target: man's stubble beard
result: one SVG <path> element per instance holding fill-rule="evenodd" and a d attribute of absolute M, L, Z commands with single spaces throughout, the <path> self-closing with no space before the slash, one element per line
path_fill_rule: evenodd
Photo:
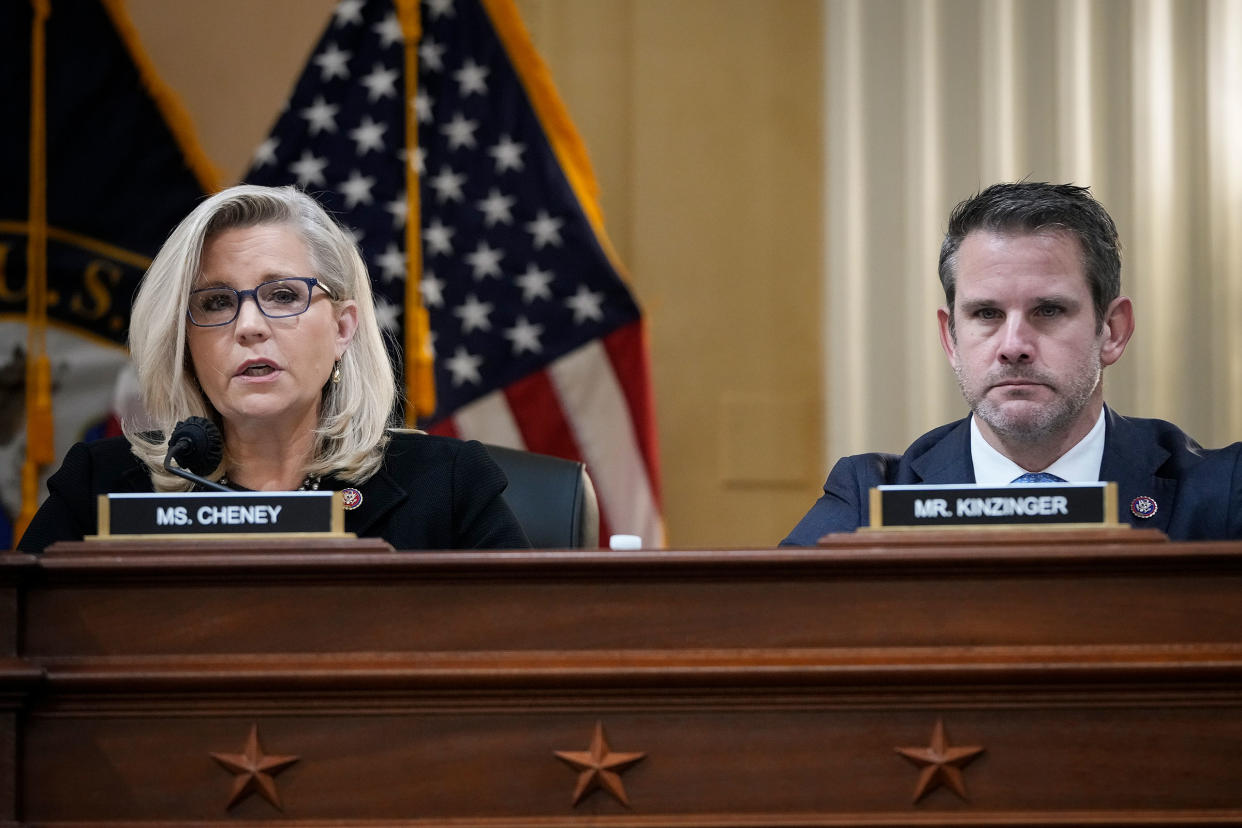
<path fill-rule="evenodd" d="M 974 414 L 987 424 L 999 437 L 1016 442 L 1037 444 L 1068 430 L 1086 407 L 1098 385 L 1102 382 L 1102 364 L 1100 360 L 1100 349 L 1096 345 L 1069 379 L 1067 385 L 1055 382 L 1053 378 L 1032 370 L 1022 368 L 990 372 L 978 393 L 969 388 L 960 366 L 953 367 L 960 391 Z M 1007 379 L 1022 379 L 1046 385 L 1056 392 L 1056 398 L 1033 413 L 1021 415 L 1006 412 L 1003 406 L 988 398 L 986 393 L 994 384 Z"/>

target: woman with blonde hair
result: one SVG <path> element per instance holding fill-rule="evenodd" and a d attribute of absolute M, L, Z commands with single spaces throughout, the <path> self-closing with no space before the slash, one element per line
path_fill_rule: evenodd
<path fill-rule="evenodd" d="M 37 552 L 56 540 L 79 539 L 96 531 L 96 494 L 112 492 L 186 491 L 194 485 L 164 470 L 169 438 L 176 423 L 194 415 L 213 421 L 223 434 L 222 460 L 205 476 L 229 488 L 242 490 L 347 489 L 346 531 L 387 539 L 395 548 L 515 548 L 529 545 L 502 496 L 507 480 L 480 444 L 391 429 L 396 393 L 393 372 L 376 317 L 367 270 L 354 241 L 313 199 L 297 189 L 239 185 L 208 198 L 176 227 L 144 276 L 133 306 L 129 343 L 149 421 L 123 424 L 124 436 L 74 446 L 48 484 L 49 493 L 17 548 Z"/>

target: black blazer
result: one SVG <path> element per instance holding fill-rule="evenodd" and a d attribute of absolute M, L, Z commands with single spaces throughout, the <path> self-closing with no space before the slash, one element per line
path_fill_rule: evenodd
<path fill-rule="evenodd" d="M 1174 425 L 1161 420 L 1124 417 L 1105 407 L 1105 446 L 1099 480 L 1117 482 L 1119 519 L 1139 528 L 1158 528 L 1173 540 L 1242 539 L 1242 443 L 1208 451 Z M 823 487 L 824 493 L 781 545 L 786 546 L 812 546 L 825 534 L 850 531 L 869 524 L 869 488 L 889 484 L 963 484 L 975 482 L 970 449 L 969 417 L 933 430 L 916 440 L 903 455 L 872 453 L 842 458 L 834 467 Z M 1144 495 L 1155 500 L 1158 510 L 1148 518 L 1137 517 L 1130 508 L 1134 499 Z"/>
<path fill-rule="evenodd" d="M 398 549 L 527 548 L 530 543 L 501 495 L 508 483 L 480 443 L 424 434 L 392 433 L 382 467 L 372 478 L 358 485 L 328 477 L 321 484 L 321 489 L 341 489 L 351 485 L 363 495 L 357 509 L 345 511 L 345 529 L 362 537 L 381 537 Z M 23 552 L 40 552 L 48 545 L 59 540 L 78 540 L 97 531 L 97 494 L 154 491 L 147 467 L 132 454 L 127 439 L 118 437 L 73 445 L 60 468 L 48 481 L 49 494 L 16 547 Z"/>

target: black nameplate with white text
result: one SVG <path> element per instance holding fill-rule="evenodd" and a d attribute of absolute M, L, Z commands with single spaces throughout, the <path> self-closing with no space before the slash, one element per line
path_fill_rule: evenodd
<path fill-rule="evenodd" d="M 204 536 L 342 534 L 343 530 L 342 500 L 339 493 L 330 491 L 293 492 L 177 493 L 124 493 L 101 495 L 99 499 L 99 537 L 200 537 Z"/>
<path fill-rule="evenodd" d="M 1115 483 L 1043 483 L 997 487 L 973 485 L 895 485 L 875 487 L 871 491 L 871 528 L 922 528 L 942 526 L 1029 525 L 1118 525 Z"/>

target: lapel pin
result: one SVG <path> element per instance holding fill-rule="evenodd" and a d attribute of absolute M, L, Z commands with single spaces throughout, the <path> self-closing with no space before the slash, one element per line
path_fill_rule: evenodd
<path fill-rule="evenodd" d="M 353 510 L 359 507 L 363 501 L 363 497 L 361 493 L 358 489 L 350 487 L 342 490 L 343 505 L 345 510 Z"/>
<path fill-rule="evenodd" d="M 1152 517 L 1157 513 L 1158 507 L 1156 501 L 1149 496 L 1137 496 L 1131 501 L 1130 508 L 1133 515 L 1138 518 L 1143 519 L 1147 519 Z"/>

